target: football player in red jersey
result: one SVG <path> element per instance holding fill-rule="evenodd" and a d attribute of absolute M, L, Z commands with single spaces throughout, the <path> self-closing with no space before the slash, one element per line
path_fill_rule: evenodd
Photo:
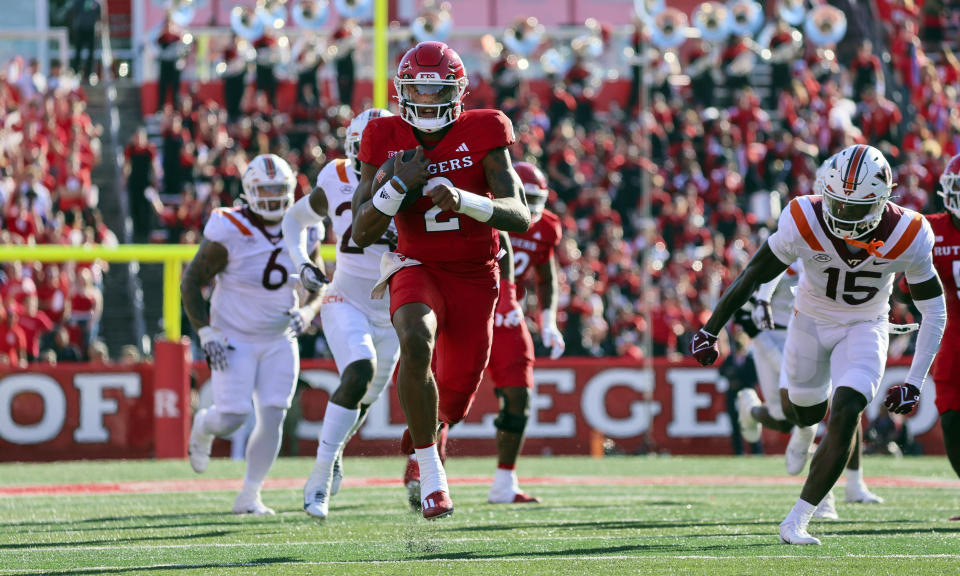
<path fill-rule="evenodd" d="M 454 512 L 438 447 L 439 421 L 450 426 L 466 417 L 489 357 L 494 311 L 499 285 L 497 258 L 500 248 L 497 230 L 523 233 L 530 227 L 530 213 L 523 194 L 523 185 L 513 168 L 507 148 L 515 141 L 511 122 L 500 110 L 462 110 L 468 81 L 463 64 L 457 53 L 441 42 L 422 42 L 407 52 L 400 63 L 394 80 L 400 109 L 399 116 L 373 119 L 365 129 L 358 157 L 362 164 L 360 182 L 353 200 L 353 242 L 364 248 L 380 238 L 393 218 L 398 232 L 398 250 L 383 257 L 381 283 L 389 282 L 391 319 L 399 337 L 401 353 L 397 379 L 398 394 L 408 425 L 401 447 L 407 454 L 415 453 L 420 478 L 409 477 L 408 490 L 419 490 L 423 517 L 436 519 Z M 393 156 L 393 177 L 388 179 L 379 167 Z M 421 189 L 423 195 L 406 207 L 403 199 Z M 436 381 L 430 365 L 436 349 Z M 403 151 L 417 149 L 410 159 L 405 161 Z"/>
<path fill-rule="evenodd" d="M 529 411 L 529 391 L 533 389 L 534 345 L 517 300 L 518 286 L 535 269 L 538 281 L 538 297 L 541 304 L 541 337 L 545 346 L 551 348 L 551 357 L 555 359 L 562 355 L 565 344 L 556 324 L 557 300 L 557 269 L 554 251 L 561 241 L 560 219 L 544 208 L 548 193 L 546 180 L 537 166 L 519 161 L 514 167 L 523 184 L 532 222 L 528 232 L 509 235 L 513 260 L 501 266 L 500 297 L 496 311 L 489 369 L 500 404 L 499 413 L 494 423 L 497 428 L 498 468 L 488 496 L 489 503 L 540 503 L 539 499 L 530 496 L 519 489 L 515 468 L 517 457 L 522 447 Z M 506 241 L 506 235 L 501 235 L 501 242 Z"/>
<path fill-rule="evenodd" d="M 957 319 L 960 314 L 960 154 L 951 157 L 940 178 L 941 189 L 937 192 L 942 198 L 947 212 L 929 215 L 927 219 L 934 233 L 933 263 L 943 282 L 947 305 L 947 322 L 943 342 L 945 347 L 960 341 L 960 323 Z M 947 351 L 937 355 L 931 372 L 936 388 L 936 404 L 939 412 L 946 453 L 955 472 L 960 476 L 960 361 L 957 354 Z M 960 520 L 959 515 L 950 520 Z"/>

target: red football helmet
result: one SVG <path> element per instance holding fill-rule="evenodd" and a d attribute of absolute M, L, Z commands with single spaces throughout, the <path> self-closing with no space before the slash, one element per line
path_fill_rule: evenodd
<path fill-rule="evenodd" d="M 442 42 L 430 41 L 419 43 L 405 54 L 400 63 L 394 80 L 401 116 L 405 121 L 423 132 L 434 132 L 454 122 L 460 115 L 468 81 L 462 60 L 455 51 Z"/>
<path fill-rule="evenodd" d="M 518 162 L 513 164 L 514 169 L 520 177 L 523 183 L 528 207 L 530 211 L 532 223 L 538 221 L 542 215 L 549 192 L 547 182 L 541 170 L 531 163 L 523 162 Z"/>
<path fill-rule="evenodd" d="M 943 199 L 945 208 L 955 217 L 960 218 L 960 154 L 957 154 L 949 160 L 939 180 L 941 187 L 937 194 Z"/>

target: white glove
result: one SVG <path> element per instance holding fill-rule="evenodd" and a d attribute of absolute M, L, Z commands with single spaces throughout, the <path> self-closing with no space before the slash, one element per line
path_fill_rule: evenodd
<path fill-rule="evenodd" d="M 562 356 L 565 349 L 565 343 L 561 333 L 555 325 L 547 325 L 542 328 L 541 333 L 541 339 L 545 347 L 551 348 L 550 358 L 555 360 Z"/>
<path fill-rule="evenodd" d="M 762 300 L 757 300 L 751 314 L 752 320 L 759 330 L 773 330 L 775 326 L 772 316 L 772 308 L 769 302 Z"/>
<path fill-rule="evenodd" d="M 522 310 L 518 305 L 505 314 L 497 313 L 495 317 L 495 325 L 499 327 L 513 328 L 519 326 L 523 321 L 524 315 Z"/>
<path fill-rule="evenodd" d="M 209 325 L 201 328 L 197 331 L 201 344 L 201 348 L 206 358 L 211 370 L 225 371 L 228 366 L 227 357 L 227 351 L 235 349 L 229 343 L 228 339 L 218 330 Z"/>
<path fill-rule="evenodd" d="M 300 336 L 311 326 L 316 314 L 315 310 L 309 306 L 303 306 L 305 307 L 291 309 L 288 313 L 291 318 L 289 329 L 295 336 Z"/>
<path fill-rule="evenodd" d="M 315 292 L 320 291 L 321 287 L 329 283 L 328 279 L 320 268 L 310 263 L 304 263 L 300 269 L 300 281 L 302 286 L 307 290 L 311 292 Z"/>

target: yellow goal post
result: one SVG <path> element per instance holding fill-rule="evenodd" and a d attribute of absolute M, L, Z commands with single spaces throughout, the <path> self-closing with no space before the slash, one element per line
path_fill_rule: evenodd
<path fill-rule="evenodd" d="M 184 262 L 191 261 L 197 250 L 198 245 L 175 244 L 126 244 L 113 247 L 101 246 L 79 246 L 45 245 L 26 246 L 22 245 L 0 245 L 0 262 L 18 261 L 63 262 L 73 261 L 86 262 L 99 259 L 108 262 L 163 263 L 163 314 L 165 334 L 170 341 L 178 341 L 181 336 L 181 303 L 179 286 Z M 336 248 L 333 244 L 322 244 L 321 255 L 325 261 L 334 261 Z"/>

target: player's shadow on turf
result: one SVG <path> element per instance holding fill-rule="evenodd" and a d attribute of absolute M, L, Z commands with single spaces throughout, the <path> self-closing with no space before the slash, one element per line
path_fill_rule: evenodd
<path fill-rule="evenodd" d="M 637 544 L 606 547 L 576 548 L 546 551 L 537 551 L 534 555 L 527 551 L 503 553 L 480 554 L 467 551 L 462 551 L 440 554 L 423 555 L 416 558 L 421 561 L 440 560 L 472 560 L 517 557 L 590 556 L 616 555 L 622 553 L 648 553 L 653 552 L 670 553 L 696 551 L 730 550 L 732 548 L 744 548 L 767 547 L 775 545 L 770 543 L 754 543 L 738 544 L 734 546 L 729 543 L 695 546 L 686 543 L 673 545 L 665 544 Z"/>
<path fill-rule="evenodd" d="M 0 550 L 34 548 L 59 548 L 79 546 L 114 545 L 126 542 L 142 542 L 160 540 L 171 540 L 171 535 L 160 535 L 156 536 L 147 536 L 139 537 L 63 542 L 65 541 L 43 542 L 11 543 L 0 544 Z M 233 532 L 222 530 L 190 534 L 178 535 L 175 538 L 182 539 L 211 538 L 217 538 L 231 534 Z"/>
<path fill-rule="evenodd" d="M 198 517 L 209 516 L 222 517 L 231 514 L 221 511 L 215 512 L 182 513 L 178 514 L 151 514 L 132 516 L 115 516 L 95 517 L 73 520 L 10 522 L 0 522 L 0 528 L 10 527 L 15 528 L 33 526 L 40 526 L 55 525 L 62 529 L 63 521 L 68 521 L 74 524 L 85 523 L 116 522 L 131 520 L 139 521 L 148 520 L 171 519 L 182 519 L 186 517 Z"/>
<path fill-rule="evenodd" d="M 261 565 L 284 564 L 302 562 L 301 558 L 285 557 L 266 558 L 256 559 L 239 563 L 227 563 L 229 562 L 198 564 L 167 564 L 159 566 L 143 566 L 108 568 L 104 567 L 86 568 L 79 568 L 71 570 L 43 572 L 46 576 L 72 576 L 110 574 L 136 574 L 154 571 L 201 570 L 209 570 L 221 568 L 254 568 Z M 12 574 L 9 576 L 26 576 L 37 573 L 25 573 L 23 574 Z"/>
<path fill-rule="evenodd" d="M 626 520 L 622 521 L 606 521 L 539 523 L 535 524 L 537 528 L 589 528 L 609 530 L 627 530 L 673 528 L 682 528 L 712 526 L 748 526 L 769 525 L 772 520 L 758 520 L 734 522 L 729 521 L 715 522 L 692 521 L 688 522 L 665 522 L 634 520 Z M 504 531 L 518 529 L 531 528 L 530 524 L 499 524 L 495 525 L 465 526 L 454 528 L 454 530 L 470 532 L 477 531 Z"/>

